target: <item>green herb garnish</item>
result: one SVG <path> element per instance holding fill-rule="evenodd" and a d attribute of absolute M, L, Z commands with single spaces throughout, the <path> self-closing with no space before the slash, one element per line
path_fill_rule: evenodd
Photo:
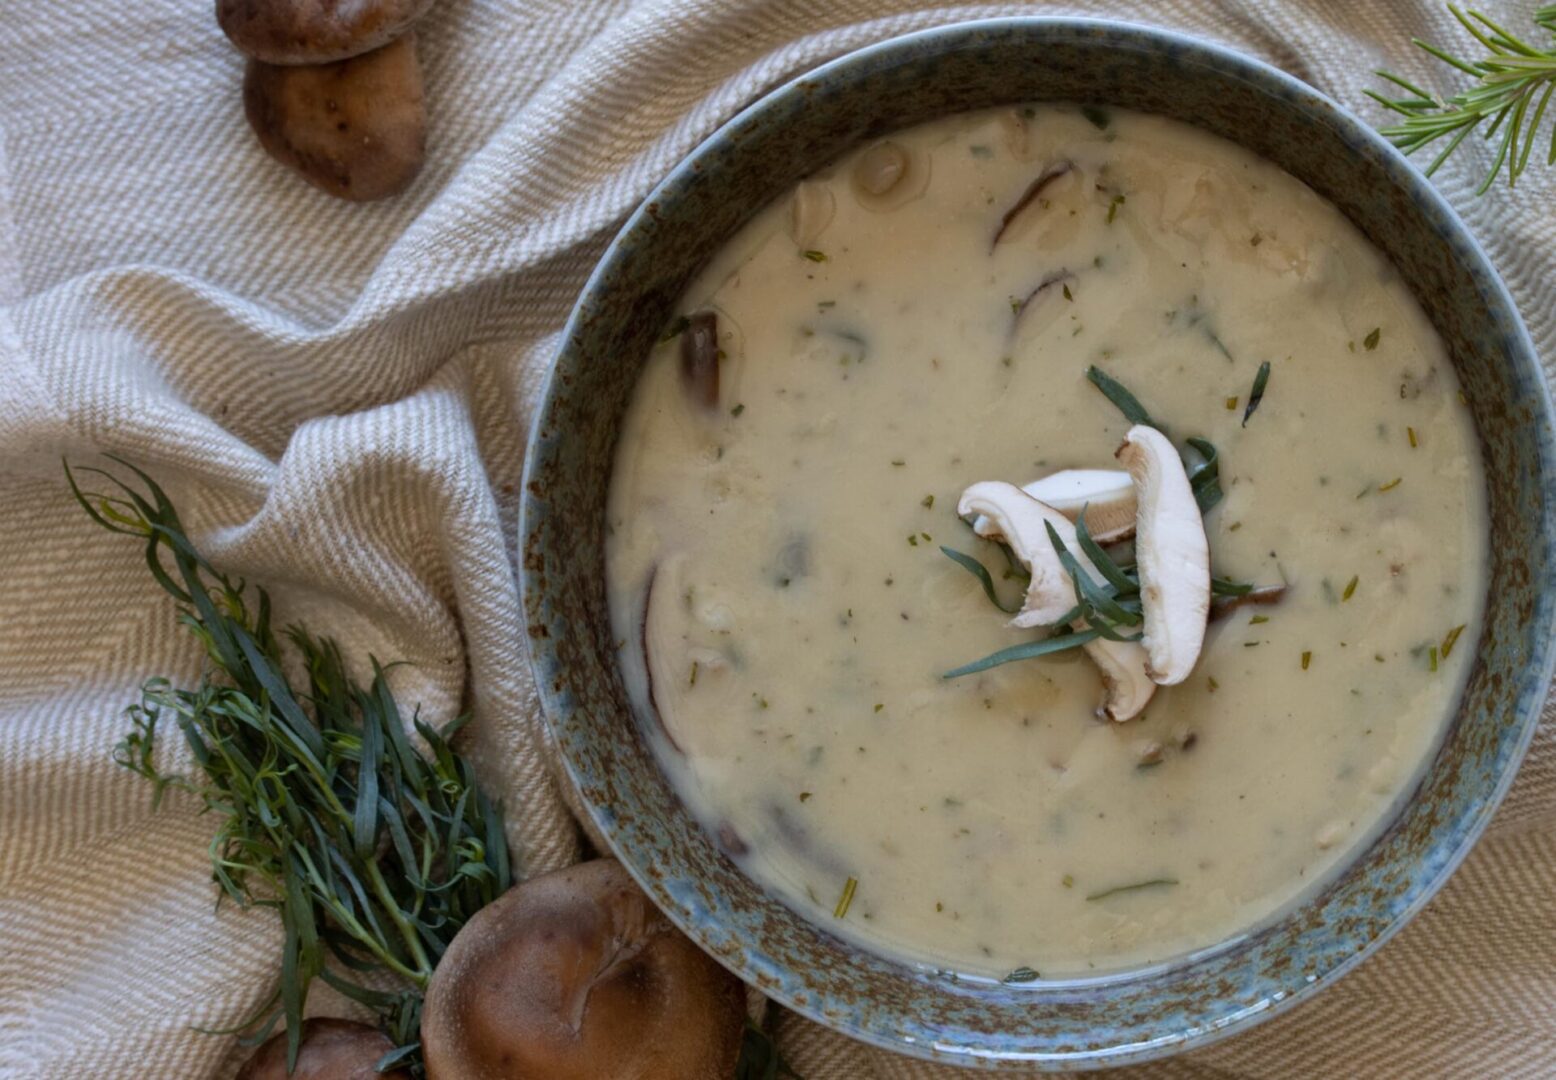
<path fill-rule="evenodd" d="M 1106 224 L 1111 224 L 1114 222 L 1118 208 L 1126 203 L 1126 196 L 1122 194 L 1118 194 L 1113 196 L 1109 204 L 1106 219 Z"/>
<path fill-rule="evenodd" d="M 1016 968 L 999 981 L 1006 984 L 1023 984 L 1037 981 L 1041 976 L 1036 970 L 1026 966 Z"/>
<path fill-rule="evenodd" d="M 1201 455 L 1202 462 L 1189 470 L 1188 477 L 1190 485 L 1201 513 L 1206 514 L 1218 504 L 1224 496 L 1219 481 L 1218 449 L 1213 444 L 1203 438 L 1191 437 L 1186 442 Z"/>
<path fill-rule="evenodd" d="M 1095 893 L 1087 895 L 1086 901 L 1099 901 L 1115 895 L 1133 892 L 1156 887 L 1166 887 L 1175 886 L 1180 883 L 1175 879 L 1165 878 L 1156 878 L 1111 888 Z"/>
<path fill-rule="evenodd" d="M 1467 626 L 1465 624 L 1461 624 L 1449 630 L 1442 643 L 1440 653 L 1442 659 L 1447 659 L 1460 636 Z"/>
<path fill-rule="evenodd" d="M 857 887 L 857 880 L 850 875 L 846 880 L 841 896 L 834 910 L 834 917 L 840 919 L 845 917 L 852 903 Z"/>
<path fill-rule="evenodd" d="M 1006 614 L 1013 614 L 1020 610 L 1020 605 L 1007 606 L 1001 602 L 995 589 L 992 578 L 988 571 L 978 559 L 945 546 L 940 546 L 940 552 L 978 578 L 989 601 Z"/>
<path fill-rule="evenodd" d="M 295 625 L 277 634 L 267 593 L 219 572 L 194 548 L 165 492 L 143 472 L 119 458 L 111 459 L 135 474 L 143 491 L 100 469 L 65 470 L 76 499 L 99 526 L 144 540 L 147 566 L 156 581 L 183 606 L 182 623 L 203 644 L 209 664 L 195 689 L 182 689 L 161 678 L 149 679 L 127 714 L 133 730 L 116 746 L 115 761 L 154 783 L 154 806 L 169 788 L 190 792 L 219 823 L 210 846 L 213 879 L 231 902 L 275 909 L 283 926 L 280 986 L 240 1028 L 256 1043 L 286 1021 L 289 1066 L 295 1065 L 307 996 L 315 978 L 376 1012 L 396 1048 L 378 1064 L 421 1070 L 418 1035 L 422 996 L 436 961 L 466 921 L 512 882 L 500 808 L 481 793 L 470 765 L 450 745 L 468 715 L 435 729 L 413 714 L 411 721 L 431 753 L 426 758 L 412 748 L 381 664 L 370 658 L 374 678 L 366 687 L 352 679 L 337 644 Z M 175 721 L 200 770 L 194 775 L 164 773 L 154 761 L 159 722 Z M 76 473 L 93 473 L 117 489 L 110 496 L 81 490 Z M 294 659 L 307 684 L 295 690 L 286 675 Z"/>
<path fill-rule="evenodd" d="M 1249 420 L 1262 401 L 1268 381 L 1271 369 L 1271 362 L 1265 361 L 1259 367 L 1242 420 L 1242 426 L 1246 427 Z"/>
<path fill-rule="evenodd" d="M 1353 596 L 1359 583 L 1359 575 L 1353 575 L 1343 590 L 1341 597 L 1342 602 L 1347 601 Z"/>
<path fill-rule="evenodd" d="M 1153 427 L 1167 435 L 1165 426 L 1155 421 L 1135 396 L 1120 383 L 1093 364 L 1086 370 L 1086 376 L 1132 424 L 1140 424 Z"/>
<path fill-rule="evenodd" d="M 744 413 L 746 406 L 742 403 L 738 403 L 730 410 L 732 417 L 738 417 Z"/>
<path fill-rule="evenodd" d="M 658 344 L 664 344 L 674 339 L 680 335 L 689 327 L 690 323 L 689 317 L 683 314 L 676 317 L 670 324 L 658 340 Z"/>
<path fill-rule="evenodd" d="M 1378 485 L 1377 490 L 1381 494 L 1389 491 L 1400 485 L 1402 481 L 1402 477 L 1398 477 L 1386 483 Z"/>
<path fill-rule="evenodd" d="M 1060 623 L 1074 623 L 1081 620 L 1106 639 L 1119 641 L 1137 640 L 1138 636 L 1128 636 L 1118 633 L 1117 626 L 1137 626 L 1144 620 L 1139 610 L 1138 584 L 1125 577 L 1122 572 L 1087 535 L 1086 541 L 1108 567 L 1109 571 L 1098 570 L 1109 579 L 1109 585 L 1098 585 L 1082 567 L 1058 535 L 1052 524 L 1044 522 L 1048 537 L 1062 566 L 1071 578 L 1077 605 L 1069 616 L 1061 618 Z M 1085 528 L 1083 516 L 1077 523 L 1077 539 Z"/>
<path fill-rule="evenodd" d="M 1303 651 L 1301 655 L 1301 669 L 1305 671 L 1309 669 L 1313 653 L 1310 651 Z"/>
<path fill-rule="evenodd" d="M 1095 628 L 1043 639 L 1030 641 L 1001 650 L 974 662 L 945 673 L 942 677 L 948 680 L 980 672 L 1008 663 L 1020 661 L 1054 653 L 1077 647 L 1102 636 Z"/>
<path fill-rule="evenodd" d="M 1375 350 L 1379 344 L 1381 333 L 1381 328 L 1374 328 L 1364 339 L 1363 344 L 1365 349 L 1369 351 Z"/>
<path fill-rule="evenodd" d="M 1417 38 L 1413 43 L 1439 60 L 1477 80 L 1470 88 L 1446 97 L 1423 89 L 1384 70 L 1376 73 L 1409 95 L 1391 99 L 1369 89 L 1368 96 L 1404 118 L 1381 132 L 1399 148 L 1409 154 L 1446 137 L 1450 140 L 1424 172 L 1430 177 L 1470 133 L 1489 118 L 1486 140 L 1501 134 L 1497 155 L 1476 193 L 1485 193 L 1506 161 L 1509 186 L 1513 186 L 1526 167 L 1556 81 L 1556 48 L 1541 48 L 1517 37 L 1476 10 L 1465 11 L 1450 3 L 1449 12 L 1490 55 L 1471 62 Z M 1533 22 L 1542 29 L 1556 35 L 1556 6 L 1542 6 L 1533 12 Z M 1556 143 L 1554 139 L 1546 163 L 1556 163 Z"/>
<path fill-rule="evenodd" d="M 1237 582 L 1212 576 L 1211 583 L 1211 591 L 1214 596 L 1237 598 L 1247 596 L 1252 592 L 1254 587 L 1251 583 Z M 1267 621 L 1267 617 L 1255 615 L 1254 622 Z"/>
<path fill-rule="evenodd" d="M 807 250 L 802 253 L 802 257 L 814 263 L 823 263 L 828 261 L 828 257 L 824 252 L 817 250 Z"/>

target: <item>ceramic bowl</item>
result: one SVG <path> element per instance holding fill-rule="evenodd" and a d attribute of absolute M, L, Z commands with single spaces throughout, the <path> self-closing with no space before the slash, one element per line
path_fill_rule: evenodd
<path fill-rule="evenodd" d="M 1366 125 L 1315 90 L 1257 61 L 1195 39 L 1132 25 L 1061 19 L 1013 19 L 951 25 L 864 48 L 798 78 L 749 107 L 693 151 L 631 217 L 592 276 L 572 316 L 530 437 L 521 528 L 523 592 L 533 661 L 548 724 L 591 817 L 616 854 L 675 923 L 747 982 L 815 1020 L 867 1042 L 922 1057 L 985 1068 L 1076 1068 L 1135 1062 L 1206 1043 L 1280 1012 L 1339 978 L 1402 926 L 1439 888 L 1479 835 L 1512 780 L 1537 721 L 1556 642 L 1551 406 L 1531 341 L 1504 286 L 1468 231 L 1428 181 Z M 681 806 L 640 735 L 616 668 L 604 583 L 605 502 L 621 418 L 652 342 L 692 274 L 745 220 L 800 179 L 863 140 L 951 112 L 1041 100 L 1121 106 L 1187 121 L 1259 152 L 1336 204 L 1392 259 L 1445 339 L 1473 411 L 1487 470 L 1492 538 L 1491 601 L 1466 692 L 1437 755 L 1386 831 L 1336 878 L 1280 919 L 1206 952 L 1142 971 L 1089 980 L 1015 987 L 957 982 L 841 941 L 756 887 Z"/>

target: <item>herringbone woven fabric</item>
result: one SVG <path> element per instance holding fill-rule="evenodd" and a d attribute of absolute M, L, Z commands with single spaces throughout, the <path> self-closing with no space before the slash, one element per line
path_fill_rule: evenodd
<path fill-rule="evenodd" d="M 201 659 L 129 543 L 90 526 L 68 498 L 58 461 L 117 451 L 164 479 L 199 543 L 224 568 L 271 585 L 284 616 L 339 635 L 352 653 L 404 658 L 396 691 L 438 720 L 472 707 L 466 745 L 508 807 L 515 855 L 529 873 L 577 859 L 581 845 L 550 774 L 524 659 L 511 549 L 524 436 L 545 366 L 573 298 L 620 220 L 689 147 L 763 90 L 836 53 L 907 30 L 982 15 L 1061 11 L 1038 3 L 920 6 L 896 0 L 442 0 L 420 30 L 432 125 L 429 165 L 410 193 L 382 205 L 346 206 L 316 193 L 264 157 L 242 121 L 239 59 L 216 30 L 207 3 L 0 0 L 0 754 L 0 1077 L 49 1080 L 229 1077 L 240 1055 L 230 1040 L 194 1032 L 235 1023 L 273 990 L 279 934 L 269 914 L 213 907 L 205 850 L 212 825 L 182 799 L 151 812 L 146 786 L 109 762 L 125 707 L 147 674 L 194 679 Z M 1437 902 L 1382 954 L 1321 998 L 1255 1033 L 1139 1075 L 1255 1078 L 1556 1076 L 1556 738 L 1548 725 L 1495 827 Z M 1273 62 L 1376 118 L 1359 91 L 1380 62 L 1435 87 L 1443 77 L 1410 51 L 1410 36 L 1462 41 L 1437 4 L 1184 0 L 1133 6 L 1115 0 L 1061 9 L 1142 19 L 1215 38 Z M 1470 190 L 1488 155 L 1472 148 L 1439 179 L 1510 282 L 1546 358 L 1556 357 L 1556 229 L 1551 172 L 1478 201 Z M 781 1017 L 785 1048 L 809 1080 L 891 1080 L 942 1075 Z M 1487 3 L 1488 11 L 1521 27 L 1532 4 Z"/>

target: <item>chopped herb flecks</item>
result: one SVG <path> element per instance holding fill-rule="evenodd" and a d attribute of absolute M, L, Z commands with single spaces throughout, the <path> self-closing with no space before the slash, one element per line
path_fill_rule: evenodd
<path fill-rule="evenodd" d="M 1246 427 L 1249 420 L 1262 401 L 1268 381 L 1272 365 L 1266 360 L 1260 366 L 1253 384 L 1249 400 L 1242 419 L 1242 426 Z"/>
<path fill-rule="evenodd" d="M 1175 886 L 1180 883 L 1175 879 L 1165 878 L 1157 878 L 1115 887 L 1087 895 L 1086 900 L 1091 901 L 1098 901 L 1119 894 L 1128 893 L 1155 887 L 1166 887 Z"/>
<path fill-rule="evenodd" d="M 853 900 L 857 887 L 857 880 L 851 876 L 847 879 L 839 900 L 834 910 L 834 917 L 840 919 L 845 917 Z"/>
<path fill-rule="evenodd" d="M 807 250 L 802 253 L 802 257 L 815 263 L 822 263 L 827 261 L 828 257 L 825 253 L 818 250 Z"/>
<path fill-rule="evenodd" d="M 1465 624 L 1460 624 L 1449 631 L 1442 642 L 1440 654 L 1443 659 L 1447 659 L 1460 636 L 1466 627 Z"/>
<path fill-rule="evenodd" d="M 690 324 L 689 318 L 684 314 L 676 317 L 659 339 L 660 344 L 666 343 L 674 339 L 684 332 Z"/>
<path fill-rule="evenodd" d="M 1381 328 L 1375 328 L 1364 338 L 1363 345 L 1368 351 L 1375 350 L 1379 343 L 1381 335 Z"/>

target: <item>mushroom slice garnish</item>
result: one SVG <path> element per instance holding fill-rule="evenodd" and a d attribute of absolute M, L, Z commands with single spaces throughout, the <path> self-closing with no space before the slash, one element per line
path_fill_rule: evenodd
<path fill-rule="evenodd" d="M 1089 532 L 1098 543 L 1105 544 L 1127 539 L 1135 533 L 1137 506 L 1134 484 L 1129 473 L 1121 470 L 1086 469 L 1070 469 L 1054 473 L 1023 486 L 1023 492 L 1060 512 L 1073 522 L 1079 519 L 1083 512 Z"/>
<path fill-rule="evenodd" d="M 1157 684 L 1148 676 L 1146 651 L 1140 644 L 1132 641 L 1114 641 L 1104 638 L 1097 638 L 1085 644 L 1082 648 L 1098 668 L 1103 678 L 1106 693 L 1100 711 L 1114 721 L 1123 722 L 1134 718 L 1142 713 L 1156 691 Z"/>
<path fill-rule="evenodd" d="M 1074 526 L 1064 515 L 1008 483 L 991 481 L 971 485 L 962 495 L 957 511 L 963 516 L 977 514 L 974 529 L 986 538 L 1003 540 L 1030 571 L 1031 579 L 1022 611 L 1011 621 L 1013 626 L 1026 628 L 1052 625 L 1075 606 L 1074 586 L 1046 532 L 1050 525 L 1086 573 L 1099 583 L 1102 578 L 1080 547 Z M 1097 638 L 1082 646 L 1103 676 L 1105 695 L 1100 712 L 1118 722 L 1139 716 L 1156 690 L 1147 673 L 1147 653 L 1138 643 Z"/>
<path fill-rule="evenodd" d="M 1073 538 L 1073 527 L 1063 515 L 1026 494 L 1014 485 L 999 480 L 974 483 L 964 491 L 958 505 L 959 515 L 973 518 L 973 527 L 979 536 L 1004 542 L 1028 570 L 1030 579 L 1023 607 L 1012 621 L 1012 625 L 1023 628 L 1051 625 L 1074 606 L 1070 580 L 1047 536 L 1046 524 L 1068 528 Z"/>
<path fill-rule="evenodd" d="M 1189 675 L 1199 657 L 1205 635 L 1210 603 L 1209 552 L 1201 515 L 1181 459 L 1170 440 L 1154 427 L 1135 425 L 1115 455 L 1129 471 L 1135 485 L 1138 506 L 1135 544 L 1144 618 L 1144 644 L 1149 657 L 1149 675 L 1159 685 L 1178 685 Z"/>

